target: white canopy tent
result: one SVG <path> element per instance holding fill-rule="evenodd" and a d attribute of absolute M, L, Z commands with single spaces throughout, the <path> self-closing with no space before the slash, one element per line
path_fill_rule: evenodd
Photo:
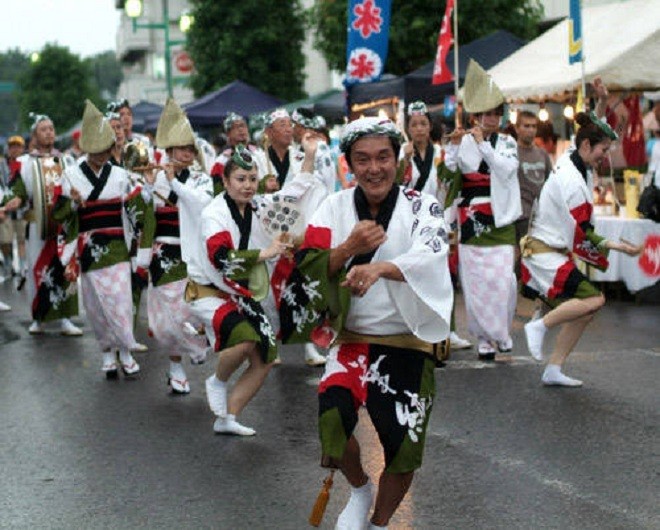
<path fill-rule="evenodd" d="M 660 0 L 631 0 L 582 9 L 583 55 L 585 59 L 585 77 L 589 83 L 598 74 L 609 90 L 660 90 Z M 579 87 L 582 79 L 582 67 L 580 63 L 568 65 L 568 18 L 555 26 L 490 69 L 489 73 L 508 99 L 514 101 L 536 101 L 552 99 L 559 100 Z"/>

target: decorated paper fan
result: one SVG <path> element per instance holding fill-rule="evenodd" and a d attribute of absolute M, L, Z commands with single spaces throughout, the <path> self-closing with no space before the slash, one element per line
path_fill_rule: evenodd
<path fill-rule="evenodd" d="M 292 238 L 301 236 L 305 228 L 303 216 L 298 204 L 294 198 L 275 194 L 270 197 L 262 210 L 262 223 L 267 233 L 274 237 L 284 233 L 290 234 Z"/>

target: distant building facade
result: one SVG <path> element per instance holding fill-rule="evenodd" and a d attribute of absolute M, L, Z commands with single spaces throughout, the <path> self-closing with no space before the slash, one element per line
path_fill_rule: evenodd
<path fill-rule="evenodd" d="M 116 8 L 122 11 L 116 38 L 116 54 L 123 67 L 124 79 L 118 90 L 117 98 L 126 98 L 133 103 L 142 100 L 164 104 L 167 94 L 165 64 L 165 32 L 161 29 L 141 29 L 133 30 L 133 22 L 124 11 L 125 0 L 114 0 Z M 315 95 L 333 88 L 341 87 L 341 75 L 331 71 L 322 55 L 313 48 L 313 36 L 309 30 L 302 48 L 305 58 L 305 77 L 304 90 L 310 95 Z M 181 16 L 190 9 L 189 2 L 185 0 L 143 0 L 143 11 L 139 20 L 140 24 L 151 23 L 163 23 L 163 1 L 168 4 L 170 41 L 185 40 L 185 34 L 181 32 L 178 22 Z M 177 57 L 184 51 L 182 46 L 172 46 L 173 95 L 181 105 L 194 99 L 192 90 L 181 83 L 181 79 L 185 74 L 178 70 Z M 304 8 L 312 6 L 315 0 L 301 0 Z"/>

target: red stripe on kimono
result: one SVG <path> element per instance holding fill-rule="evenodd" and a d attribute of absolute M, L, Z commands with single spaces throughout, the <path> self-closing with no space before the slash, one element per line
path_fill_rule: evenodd
<path fill-rule="evenodd" d="M 337 354 L 337 360 L 342 369 L 333 372 L 331 368 L 326 369 L 326 374 L 320 382 L 317 393 L 321 394 L 326 391 L 329 387 L 338 386 L 349 389 L 354 399 L 356 408 L 366 402 L 367 394 L 367 385 L 364 379 L 365 367 L 358 362 L 362 358 L 368 365 L 370 344 L 342 344 L 339 348 Z"/>
<path fill-rule="evenodd" d="M 305 233 L 304 241 L 301 247 L 301 250 L 309 248 L 324 250 L 330 249 L 332 234 L 331 228 L 309 225 Z"/>
<path fill-rule="evenodd" d="M 214 345 L 214 351 L 220 351 L 222 340 L 221 333 L 223 320 L 230 314 L 239 310 L 236 303 L 230 300 L 227 300 L 217 309 L 213 316 L 213 329 L 215 330 L 216 338 L 216 342 Z"/>
<path fill-rule="evenodd" d="M 571 215 L 577 223 L 575 230 L 573 252 L 582 260 L 602 270 L 608 269 L 609 263 L 605 255 L 600 252 L 595 244 L 589 239 L 588 234 L 593 232 L 593 227 L 591 220 L 593 208 L 590 203 L 586 202 L 570 210 Z"/>
<path fill-rule="evenodd" d="M 566 283 L 571 273 L 575 268 L 575 263 L 571 260 L 568 261 L 558 269 L 552 285 L 547 294 L 548 298 L 553 299 L 565 292 L 566 287 Z"/>

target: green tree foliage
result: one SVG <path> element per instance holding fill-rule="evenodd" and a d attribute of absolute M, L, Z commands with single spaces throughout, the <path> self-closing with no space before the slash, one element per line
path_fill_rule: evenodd
<path fill-rule="evenodd" d="M 304 67 L 304 57 L 301 50 L 304 39 L 304 16 L 298 0 L 243 0 L 236 2 L 223 2 L 216 0 L 190 0 L 195 21 L 188 35 L 187 47 L 195 64 L 196 71 L 191 78 L 191 85 L 197 97 L 205 94 L 237 79 L 252 85 L 263 91 L 287 100 L 294 100 L 303 97 Z"/>
<path fill-rule="evenodd" d="M 0 134 L 10 135 L 19 131 L 19 109 L 16 97 L 16 83 L 21 74 L 29 68 L 30 63 L 27 55 L 18 49 L 12 49 L 8 51 L 0 54 L 0 83 L 2 83 L 2 90 L 0 93 Z"/>
<path fill-rule="evenodd" d="M 36 112 L 50 116 L 57 130 L 62 132 L 68 129 L 81 119 L 86 97 L 98 105 L 103 105 L 98 90 L 92 80 L 92 72 L 89 64 L 81 60 L 79 56 L 70 52 L 68 48 L 48 43 L 39 53 L 40 57 L 38 61 L 31 64 L 26 72 L 20 77 L 18 97 L 21 123 L 24 127 L 30 126 L 29 112 Z"/>
<path fill-rule="evenodd" d="M 85 61 L 89 66 L 92 73 L 94 82 L 98 88 L 104 100 L 114 100 L 119 86 L 123 79 L 123 74 L 120 63 L 117 59 L 114 51 L 106 51 L 85 59 Z"/>
<path fill-rule="evenodd" d="M 389 50 L 385 71 L 397 75 L 405 74 L 433 59 L 437 48 L 437 38 L 447 2 L 423 0 L 392 0 Z M 458 22 L 459 43 L 467 43 L 501 29 L 506 30 L 524 39 L 531 39 L 537 35 L 539 23 L 544 13 L 540 0 L 460 0 Z M 344 71 L 346 64 L 346 36 L 348 0 L 317 0 L 314 6 L 307 11 L 308 21 L 315 31 L 315 46 L 324 56 L 333 70 Z"/>

